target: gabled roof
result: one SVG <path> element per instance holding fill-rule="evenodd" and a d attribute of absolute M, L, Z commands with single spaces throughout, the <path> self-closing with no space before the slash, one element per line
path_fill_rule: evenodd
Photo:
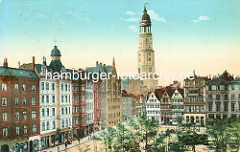
<path fill-rule="evenodd" d="M 17 77 L 30 78 L 34 78 L 38 79 L 39 78 L 35 72 L 36 71 L 21 69 L 6 67 L 4 67 L 0 66 L 0 76 L 8 76 Z"/>
<path fill-rule="evenodd" d="M 228 74 L 227 70 L 226 70 L 218 77 L 226 81 L 233 81 L 234 80 L 233 76 L 229 73 Z"/>
<path fill-rule="evenodd" d="M 184 96 L 184 89 L 180 88 L 177 89 L 179 93 L 180 93 L 183 98 Z"/>

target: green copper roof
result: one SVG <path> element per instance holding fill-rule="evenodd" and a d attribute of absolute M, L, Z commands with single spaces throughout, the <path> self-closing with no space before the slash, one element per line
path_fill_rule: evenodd
<path fill-rule="evenodd" d="M 5 67 L 0 66 L 0 76 L 6 76 L 17 77 L 30 78 L 34 78 L 38 79 L 39 78 L 35 72 L 36 71 L 28 70 L 20 69 Z"/>
<path fill-rule="evenodd" d="M 51 52 L 51 56 L 61 56 L 60 50 L 56 47 L 58 46 L 54 46 L 54 48 Z"/>
<path fill-rule="evenodd" d="M 147 12 L 146 7 L 144 7 L 143 15 L 142 16 L 142 20 L 149 20 L 150 22 L 150 17 L 148 13 Z"/>

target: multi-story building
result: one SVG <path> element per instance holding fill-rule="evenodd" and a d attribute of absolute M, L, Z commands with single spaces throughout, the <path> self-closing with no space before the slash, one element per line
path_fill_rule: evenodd
<path fill-rule="evenodd" d="M 144 7 L 144 9 L 142 17 L 140 23 L 139 45 L 139 47 L 137 55 L 137 62 L 138 72 L 140 75 L 144 73 L 145 75 L 146 73 L 147 78 L 143 80 L 144 86 L 151 90 L 157 88 L 158 82 L 155 78 L 157 78 L 157 75 L 153 75 L 153 74 L 155 71 L 155 53 L 153 49 L 152 33 L 151 28 L 151 20 L 149 15 L 147 12 L 146 7 Z"/>
<path fill-rule="evenodd" d="M 206 82 L 206 106 L 207 118 L 224 119 L 234 117 L 239 117 L 240 115 L 240 79 L 238 78 L 237 77 L 234 81 L 234 77 L 226 71 L 224 71 L 223 74 L 218 77 L 214 77 L 211 81 Z"/>
<path fill-rule="evenodd" d="M 42 64 L 35 64 L 35 70 L 37 74 L 40 78 L 40 112 L 41 110 L 40 119 L 40 124 L 41 146 L 40 144 L 41 149 L 45 149 L 51 147 L 64 143 L 64 141 L 72 138 L 72 82 L 70 72 L 63 65 L 61 61 L 61 52 L 55 45 L 54 48 L 51 52 L 51 62 L 48 66 L 46 63 L 46 59 L 44 56 Z M 24 64 L 19 68 L 25 69 L 29 69 L 32 65 L 32 63 L 28 64 Z"/>
<path fill-rule="evenodd" d="M 206 106 L 205 95 L 205 84 L 209 79 L 209 78 L 201 76 L 197 76 L 194 72 L 194 76 L 191 80 L 187 78 L 187 79 L 184 80 L 184 115 L 185 123 L 194 123 L 198 125 L 204 126 L 206 123 L 206 109 L 205 104 Z"/>
<path fill-rule="evenodd" d="M 172 114 L 172 125 L 176 125 L 184 123 L 184 90 L 180 88 L 176 89 L 172 96 L 171 100 Z"/>
<path fill-rule="evenodd" d="M 171 101 L 173 93 L 174 95 L 175 89 L 176 88 L 168 87 L 170 86 L 166 87 L 162 89 L 163 91 L 162 98 L 160 98 L 161 100 L 161 123 L 165 125 L 172 125 L 172 106 Z"/>
<path fill-rule="evenodd" d="M 1 99 L 0 108 L 0 147 L 1 151 L 8 151 L 12 150 L 17 151 L 30 151 L 39 150 L 40 136 L 40 115 L 39 92 L 39 78 L 33 69 L 34 69 L 34 64 L 30 70 L 26 70 L 13 68 L 8 67 L 7 59 L 5 59 L 3 67 L 0 65 L 0 101 Z"/>
<path fill-rule="evenodd" d="M 146 108 L 146 115 L 148 119 L 156 120 L 160 125 L 161 123 L 161 113 L 160 115 L 161 107 L 161 103 L 159 99 L 160 95 L 161 97 L 162 90 L 160 90 L 156 89 L 155 92 L 150 92 L 148 96 L 145 104 Z"/>
<path fill-rule="evenodd" d="M 106 128 L 111 127 L 118 124 L 122 123 L 122 90 L 121 83 L 122 85 L 121 79 L 118 79 L 118 78 L 115 65 L 115 61 L 113 58 L 113 60 L 110 77 L 107 80 L 106 78 L 106 83 L 105 87 L 106 89 L 105 112 L 104 112 L 106 120 L 105 124 Z"/>
<path fill-rule="evenodd" d="M 140 114 L 138 114 L 142 112 L 140 111 L 139 110 L 139 104 L 140 96 L 136 96 L 130 93 L 127 93 L 124 89 L 122 92 L 122 118 L 123 122 L 127 122 L 131 120 L 136 120 Z"/>

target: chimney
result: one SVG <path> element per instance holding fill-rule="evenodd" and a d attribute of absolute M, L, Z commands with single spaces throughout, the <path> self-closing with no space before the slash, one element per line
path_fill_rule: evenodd
<path fill-rule="evenodd" d="M 33 56 L 32 59 L 32 70 L 35 71 L 35 56 Z"/>
<path fill-rule="evenodd" d="M 43 63 L 46 67 L 46 58 L 47 57 L 43 56 Z"/>
<path fill-rule="evenodd" d="M 4 67 L 8 67 L 8 63 L 7 58 L 4 58 L 3 68 Z"/>
<path fill-rule="evenodd" d="M 102 65 L 102 63 L 99 64 Z"/>
<path fill-rule="evenodd" d="M 18 67 L 20 70 L 20 60 L 18 63 Z"/>
<path fill-rule="evenodd" d="M 103 66 L 106 66 L 106 64 L 103 64 Z"/>

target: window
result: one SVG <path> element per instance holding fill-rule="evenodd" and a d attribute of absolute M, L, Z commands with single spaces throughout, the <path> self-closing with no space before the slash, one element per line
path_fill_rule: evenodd
<path fill-rule="evenodd" d="M 221 102 L 217 102 L 216 105 L 216 111 L 220 111 L 221 109 Z"/>
<path fill-rule="evenodd" d="M 199 123 L 199 116 L 196 116 L 196 123 Z"/>
<path fill-rule="evenodd" d="M 200 108 L 200 112 L 204 112 L 204 106 L 201 106 Z"/>
<path fill-rule="evenodd" d="M 85 101 L 85 97 L 86 96 L 82 95 L 82 101 Z"/>
<path fill-rule="evenodd" d="M 47 128 L 45 129 L 49 130 L 50 129 L 50 125 L 48 120 L 47 123 Z"/>
<path fill-rule="evenodd" d="M 85 106 L 82 107 L 82 112 L 85 112 Z"/>
<path fill-rule="evenodd" d="M 26 91 L 26 85 L 24 83 L 22 86 L 22 90 L 25 91 Z"/>
<path fill-rule="evenodd" d="M 53 95 L 52 98 L 52 103 L 55 103 L 55 95 Z"/>
<path fill-rule="evenodd" d="M 68 120 L 66 118 L 65 123 L 65 127 L 68 127 Z"/>
<path fill-rule="evenodd" d="M 45 110 L 43 109 L 41 109 L 41 112 L 43 114 L 41 114 L 43 118 L 45 115 Z"/>
<path fill-rule="evenodd" d="M 189 112 L 189 106 L 186 106 L 186 112 Z"/>
<path fill-rule="evenodd" d="M 49 103 L 49 95 L 46 95 L 46 103 Z"/>
<path fill-rule="evenodd" d="M 61 91 L 63 91 L 63 83 L 61 83 Z"/>
<path fill-rule="evenodd" d="M 194 112 L 194 106 L 191 106 L 191 111 L 189 112 Z"/>
<path fill-rule="evenodd" d="M 2 119 L 3 121 L 7 121 L 7 113 L 3 113 L 2 115 Z"/>
<path fill-rule="evenodd" d="M 36 98 L 31 98 L 32 105 L 36 105 Z"/>
<path fill-rule="evenodd" d="M 19 112 L 16 112 L 15 115 L 15 119 L 18 120 L 19 120 Z"/>
<path fill-rule="evenodd" d="M 208 106 L 208 111 L 212 111 L 212 103 L 209 103 Z"/>
<path fill-rule="evenodd" d="M 46 82 L 46 90 L 49 90 L 49 84 L 50 83 Z"/>
<path fill-rule="evenodd" d="M 201 101 L 203 101 L 203 96 L 201 96 Z"/>
<path fill-rule="evenodd" d="M 32 85 L 31 88 L 32 92 L 35 92 L 36 90 L 36 85 Z"/>
<path fill-rule="evenodd" d="M 7 84 L 6 83 L 2 83 L 2 91 L 6 91 L 7 89 Z"/>
<path fill-rule="evenodd" d="M 22 100 L 23 105 L 27 105 L 27 102 L 25 96 Z"/>
<path fill-rule="evenodd" d="M 65 96 L 65 102 L 67 102 L 68 98 L 69 97 Z"/>
<path fill-rule="evenodd" d="M 82 86 L 82 91 L 85 91 L 85 86 Z"/>
<path fill-rule="evenodd" d="M 65 90 L 66 92 L 68 87 L 66 83 L 65 85 Z"/>
<path fill-rule="evenodd" d="M 220 100 L 220 95 L 216 95 L 216 100 Z"/>
<path fill-rule="evenodd" d="M 188 85 L 188 81 L 187 82 L 186 80 L 185 85 Z"/>
<path fill-rule="evenodd" d="M 23 119 L 27 119 L 27 112 L 25 110 L 23 113 Z"/>
<path fill-rule="evenodd" d="M 62 115 L 64 115 L 64 108 L 61 109 Z"/>
<path fill-rule="evenodd" d="M 55 108 L 52 108 L 52 116 L 55 116 Z"/>
<path fill-rule="evenodd" d="M 228 102 L 224 102 L 224 110 L 225 112 L 228 111 Z"/>
<path fill-rule="evenodd" d="M 193 102 L 194 101 L 194 97 L 190 97 L 190 101 Z"/>
<path fill-rule="evenodd" d="M 46 111 L 46 116 L 49 117 L 49 108 L 47 108 Z"/>
<path fill-rule="evenodd" d="M 2 106 L 7 106 L 7 98 L 3 97 L 5 98 L 2 98 Z"/>
<path fill-rule="evenodd" d="M 27 126 L 24 126 L 24 134 L 27 134 Z"/>
<path fill-rule="evenodd" d="M 15 84 L 15 91 L 18 91 L 19 89 L 19 85 L 17 84 Z"/>
<path fill-rule="evenodd" d="M 68 114 L 68 110 L 66 106 L 65 109 L 65 114 Z"/>
<path fill-rule="evenodd" d="M 52 83 L 52 88 L 53 92 L 55 89 L 55 85 L 56 84 Z"/>
<path fill-rule="evenodd" d="M 55 129 L 56 128 L 56 124 L 54 120 L 52 123 L 52 129 Z"/>
<path fill-rule="evenodd" d="M 189 97 L 186 97 L 186 101 L 189 102 Z"/>
<path fill-rule="evenodd" d="M 64 127 L 64 120 L 63 119 L 61 124 L 63 129 Z"/>
<path fill-rule="evenodd" d="M 196 112 L 199 112 L 199 106 L 196 106 Z"/>
<path fill-rule="evenodd" d="M 41 82 L 41 90 L 44 90 L 44 82 Z"/>
<path fill-rule="evenodd" d="M 231 100 L 235 100 L 235 94 L 233 94 L 235 93 L 231 94 Z"/>
<path fill-rule="evenodd" d="M 193 81 L 190 81 L 190 85 L 193 85 Z"/>
<path fill-rule="evenodd" d="M 37 125 L 32 125 L 32 133 L 36 133 L 37 131 Z"/>
<path fill-rule="evenodd" d="M 42 122 L 42 131 L 45 131 L 45 122 Z"/>
<path fill-rule="evenodd" d="M 61 102 L 64 102 L 64 98 L 65 97 L 61 96 Z"/>
<path fill-rule="evenodd" d="M 44 95 L 42 95 L 41 98 L 42 103 L 44 103 Z"/>
<path fill-rule="evenodd" d="M 224 95 L 224 100 L 228 100 L 228 95 Z"/>
<path fill-rule="evenodd" d="M 235 110 L 235 103 L 233 101 L 231 104 L 231 111 L 234 112 Z"/>
<path fill-rule="evenodd" d="M 234 84 L 233 86 L 232 84 L 231 89 L 234 90 L 235 88 Z"/>
<path fill-rule="evenodd" d="M 36 111 L 32 111 L 32 119 L 35 119 L 36 117 Z"/>
<path fill-rule="evenodd" d="M 19 127 L 16 127 L 16 135 L 19 135 L 20 131 Z"/>
<path fill-rule="evenodd" d="M 189 120 L 189 116 L 186 117 L 186 121 L 188 124 Z"/>
<path fill-rule="evenodd" d="M 7 128 L 3 128 L 3 137 L 7 137 L 8 136 L 8 132 Z"/>

